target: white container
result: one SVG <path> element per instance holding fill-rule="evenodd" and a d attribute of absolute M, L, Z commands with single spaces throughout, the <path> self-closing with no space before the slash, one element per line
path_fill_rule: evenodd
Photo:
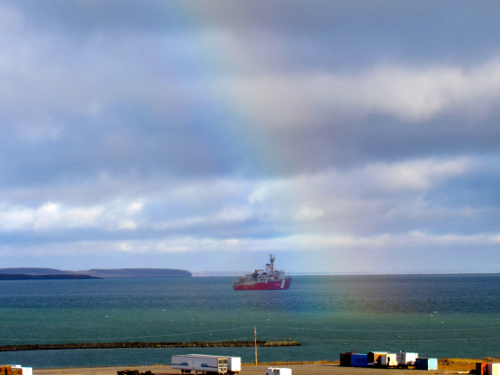
<path fill-rule="evenodd" d="M 192 371 L 198 371 L 206 373 L 210 372 L 211 373 L 226 374 L 228 371 L 228 357 L 222 356 L 216 356 L 192 354 L 187 355 L 176 355 L 172 356 L 172 369 L 180 369 L 183 375 L 185 373 L 189 373 Z"/>
<path fill-rule="evenodd" d="M 382 366 L 391 367 L 395 367 L 399 364 L 398 363 L 397 353 L 389 353 L 382 355 L 380 358 L 380 362 Z"/>
<path fill-rule="evenodd" d="M 416 360 L 418 357 L 418 353 L 414 353 L 400 352 L 401 353 L 397 353 L 397 360 L 398 366 L 415 366 L 416 362 Z"/>
<path fill-rule="evenodd" d="M 487 372 L 487 375 L 500 375 L 500 363 L 488 363 L 486 368 Z"/>
<path fill-rule="evenodd" d="M 266 373 L 266 375 L 292 375 L 292 373 L 291 369 L 287 368 L 267 368 Z"/>
<path fill-rule="evenodd" d="M 236 374 L 240 372 L 241 370 L 241 357 L 227 357 L 228 359 L 228 373 L 232 374 Z"/>

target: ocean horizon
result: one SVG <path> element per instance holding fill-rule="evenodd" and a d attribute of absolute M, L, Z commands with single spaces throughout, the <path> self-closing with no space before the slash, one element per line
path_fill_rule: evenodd
<path fill-rule="evenodd" d="M 380 276 L 403 275 L 500 275 L 500 272 L 417 272 L 419 273 L 409 272 L 406 273 L 402 272 L 387 273 L 365 272 L 290 272 L 286 271 L 285 274 L 292 276 L 348 276 L 352 275 L 369 276 Z M 192 271 L 192 277 L 237 277 L 252 273 L 252 271 L 233 271 L 229 272 L 225 271 Z"/>

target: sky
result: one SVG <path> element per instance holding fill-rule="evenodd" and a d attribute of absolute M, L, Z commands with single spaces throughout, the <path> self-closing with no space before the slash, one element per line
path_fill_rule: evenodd
<path fill-rule="evenodd" d="M 137 267 L 186 269 L 193 272 L 248 271 L 263 268 L 271 253 L 276 255 L 276 267 L 294 273 L 486 273 L 500 272 L 500 4 L 495 1 L 377 1 L 215 0 L 208 1 L 74 0 L 5 0 L 0 3 L 0 267 L 49 267 L 72 270 Z"/>

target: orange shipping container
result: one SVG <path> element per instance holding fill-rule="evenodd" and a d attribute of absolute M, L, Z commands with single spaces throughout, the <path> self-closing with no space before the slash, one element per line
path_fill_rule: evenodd
<path fill-rule="evenodd" d="M 486 375 L 487 373 L 487 363 L 476 363 L 476 369 L 475 374 L 478 375 Z"/>
<path fill-rule="evenodd" d="M 370 364 L 379 365 L 380 367 L 381 363 L 381 357 L 384 355 L 388 354 L 388 352 L 369 352 L 368 355 L 368 362 L 369 366 Z"/>

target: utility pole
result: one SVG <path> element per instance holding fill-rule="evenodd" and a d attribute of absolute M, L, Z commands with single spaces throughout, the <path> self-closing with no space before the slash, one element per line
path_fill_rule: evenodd
<path fill-rule="evenodd" d="M 256 326 L 254 326 L 254 336 L 255 352 L 255 363 L 256 367 L 258 365 L 257 356 L 257 339 Z"/>

